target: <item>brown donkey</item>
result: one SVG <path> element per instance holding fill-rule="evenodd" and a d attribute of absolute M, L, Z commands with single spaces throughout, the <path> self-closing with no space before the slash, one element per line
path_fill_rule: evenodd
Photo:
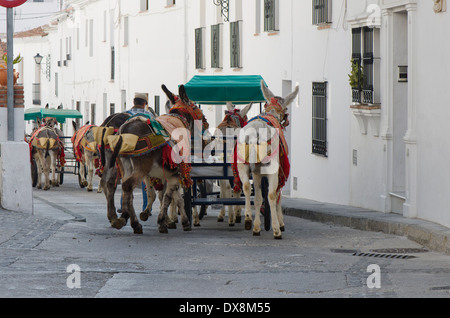
<path fill-rule="evenodd" d="M 160 143 L 156 147 L 150 148 L 136 156 L 129 156 L 133 169 L 131 175 L 125 179 L 122 185 L 123 195 L 123 212 L 130 216 L 130 222 L 135 234 L 142 234 L 142 228 L 136 216 L 133 206 L 133 191 L 140 183 L 143 178 L 147 176 L 162 180 L 165 186 L 163 199 L 160 213 L 158 217 L 159 233 L 168 233 L 168 228 L 176 228 L 175 224 L 168 216 L 168 208 L 173 200 L 181 215 L 181 223 L 185 231 L 191 231 L 191 224 L 184 208 L 184 202 L 178 190 L 182 186 L 187 188 L 191 186 L 190 173 L 190 135 L 201 133 L 208 128 L 207 122 L 201 111 L 188 97 L 183 84 L 179 88 L 179 96 L 172 94 L 164 84 L 162 88 L 166 94 L 172 107 L 169 114 L 158 117 L 156 120 L 170 136 L 165 143 Z M 147 121 L 137 118 L 126 123 L 119 130 L 120 138 L 116 145 L 111 163 L 114 164 L 116 155 L 127 156 L 127 153 L 120 150 L 123 145 L 126 134 L 151 141 L 156 137 L 154 125 Z M 143 148 L 137 146 L 137 151 L 142 152 Z"/>

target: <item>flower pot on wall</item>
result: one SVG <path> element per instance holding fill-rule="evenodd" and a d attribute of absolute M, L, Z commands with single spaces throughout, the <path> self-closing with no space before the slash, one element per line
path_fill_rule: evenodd
<path fill-rule="evenodd" d="M 7 86 L 7 69 L 0 69 L 0 85 L 3 86 Z M 14 85 L 16 84 L 19 77 L 19 73 L 14 70 Z"/>

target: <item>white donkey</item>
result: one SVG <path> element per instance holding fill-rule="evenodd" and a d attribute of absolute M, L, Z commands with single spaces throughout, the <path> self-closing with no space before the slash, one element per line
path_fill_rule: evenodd
<path fill-rule="evenodd" d="M 252 173 L 255 192 L 255 221 L 252 234 L 259 237 L 261 230 L 260 208 L 263 202 L 261 190 L 261 181 L 263 177 L 268 177 L 268 197 L 271 213 L 273 235 L 275 239 L 282 239 L 281 233 L 284 229 L 284 223 L 281 208 L 281 190 L 288 177 L 289 172 L 288 151 L 282 131 L 289 125 L 288 116 L 288 107 L 297 97 L 299 90 L 299 86 L 290 94 L 284 98 L 276 96 L 266 87 L 263 80 L 261 86 L 266 100 L 265 113 L 250 120 L 246 127 L 242 129 L 238 142 L 238 158 L 237 166 L 246 201 L 245 208 L 245 229 L 250 230 L 252 225 L 250 172 Z"/>
<path fill-rule="evenodd" d="M 222 138 L 238 136 L 240 131 L 247 122 L 247 114 L 252 109 L 253 102 L 246 106 L 241 110 L 237 109 L 236 106 L 229 102 L 227 105 L 227 111 L 225 111 L 225 116 L 221 124 L 219 124 L 218 129 L 220 131 Z M 219 180 L 220 188 L 220 198 L 241 198 L 241 190 L 232 189 L 232 184 L 227 180 Z M 228 222 L 230 227 L 235 226 L 235 223 L 240 223 L 241 215 L 241 206 L 228 206 Z M 218 222 L 224 222 L 225 214 L 225 205 L 221 210 L 218 217 Z M 215 138 L 215 142 L 222 141 L 222 139 Z M 232 134 L 228 135 L 230 129 L 234 132 Z M 232 146 L 234 150 L 235 143 L 233 139 Z M 223 140 L 224 143 L 229 141 L 227 140 Z M 228 160 L 228 162 L 232 162 L 232 160 Z M 227 145 L 231 146 L 230 143 Z"/>

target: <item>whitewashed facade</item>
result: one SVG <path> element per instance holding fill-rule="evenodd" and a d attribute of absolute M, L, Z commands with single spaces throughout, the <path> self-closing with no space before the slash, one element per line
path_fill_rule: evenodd
<path fill-rule="evenodd" d="M 291 109 L 291 126 L 287 132 L 291 153 L 291 177 L 284 193 L 291 196 L 403 214 L 408 217 L 425 219 L 450 227 L 449 198 L 450 182 L 445 172 L 450 150 L 446 140 L 450 111 L 446 105 L 450 92 L 445 85 L 449 66 L 444 63 L 450 47 L 441 37 L 450 27 L 447 10 L 434 10 L 435 1 L 395 0 L 315 0 L 307 1 L 285 0 L 230 0 L 228 14 L 210 0 L 127 0 L 68 0 L 65 11 L 55 17 L 48 36 L 16 40 L 16 50 L 26 57 L 23 68 L 27 108 L 32 106 L 31 85 L 37 81 L 33 55 L 50 55 L 50 77 L 41 70 L 41 105 L 78 109 L 85 115 L 84 120 L 100 124 L 107 115 L 130 107 L 135 93 L 148 93 L 151 106 L 158 105 L 163 114 L 166 99 L 160 87 L 164 82 L 172 91 L 195 75 L 261 75 L 275 94 L 285 95 L 300 84 L 300 96 Z M 351 70 L 351 58 L 359 55 L 369 80 L 365 84 L 361 102 L 354 102 L 348 76 Z M 209 121 L 213 127 L 222 119 L 223 108 L 210 106 L 203 108 Z M 255 106 L 252 114 L 258 114 L 259 107 Z M 66 133 L 71 134 L 71 127 L 66 127 Z M 114 46 L 114 64 L 111 59 Z"/>

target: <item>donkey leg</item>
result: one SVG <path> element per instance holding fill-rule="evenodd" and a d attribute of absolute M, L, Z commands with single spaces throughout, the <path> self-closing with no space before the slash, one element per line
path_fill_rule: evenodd
<path fill-rule="evenodd" d="M 279 192 L 279 196 L 277 200 L 277 213 L 278 219 L 280 226 L 280 231 L 283 232 L 285 231 L 285 226 L 284 219 L 282 211 L 281 200 L 281 192 Z"/>
<path fill-rule="evenodd" d="M 168 234 L 168 228 L 173 228 L 174 223 L 169 217 L 167 212 L 169 207 L 172 202 L 173 196 L 174 196 L 174 192 L 178 190 L 178 176 L 173 176 L 172 180 L 168 179 L 167 183 L 167 187 L 165 192 L 160 213 L 158 217 L 159 232 L 163 234 Z M 176 224 L 175 227 L 176 229 Z"/>
<path fill-rule="evenodd" d="M 127 220 L 123 218 L 118 218 L 116 211 L 115 204 L 115 200 L 114 198 L 117 186 L 116 187 L 117 170 L 115 167 L 110 169 L 105 169 L 100 182 L 101 182 L 107 202 L 107 217 L 112 227 L 118 230 L 122 229 L 126 224 Z"/>
<path fill-rule="evenodd" d="M 142 183 L 142 176 L 139 175 L 139 173 L 134 173 L 128 178 L 123 182 L 122 187 L 123 193 L 122 206 L 122 210 L 129 215 L 130 219 L 130 224 L 133 229 L 135 234 L 143 234 L 142 227 L 139 222 L 134 209 L 133 202 L 133 192 L 136 187 Z"/>
<path fill-rule="evenodd" d="M 174 192 L 174 196 L 173 197 L 175 201 L 176 205 L 181 216 L 181 220 L 182 226 L 184 231 L 190 231 L 192 230 L 190 222 L 185 210 L 184 205 L 184 201 L 182 197 L 179 188 L 178 190 Z"/>
<path fill-rule="evenodd" d="M 238 164 L 238 169 L 242 184 L 245 197 L 245 229 L 247 230 L 251 230 L 253 219 L 252 221 L 251 200 L 251 186 L 249 176 L 249 166 L 242 164 Z"/>
<path fill-rule="evenodd" d="M 140 215 L 140 219 L 145 222 L 153 214 L 151 213 L 153 205 L 156 200 L 156 192 L 151 183 L 150 177 L 146 176 L 144 179 L 144 182 L 146 186 L 146 191 L 145 195 L 147 196 L 147 205 L 144 210 Z"/>
<path fill-rule="evenodd" d="M 235 222 L 239 224 L 241 223 L 241 210 L 242 212 L 241 206 L 237 205 L 233 207 L 234 211 L 235 218 Z M 241 191 L 234 191 L 233 194 L 233 198 L 238 199 L 240 199 L 241 195 Z"/>
<path fill-rule="evenodd" d="M 282 239 L 282 233 L 281 235 L 280 225 L 278 217 L 277 207 L 277 203 L 279 191 L 277 191 L 278 185 L 278 173 L 274 173 L 276 174 L 273 174 L 268 177 L 269 181 L 269 185 L 268 196 L 270 208 L 271 209 L 272 227 L 275 240 L 276 239 Z"/>
<path fill-rule="evenodd" d="M 55 151 L 51 151 L 50 154 L 50 158 L 52 175 L 51 184 L 55 187 L 59 187 L 59 181 L 56 180 L 56 167 L 57 155 Z"/>
<path fill-rule="evenodd" d="M 85 159 L 87 163 L 88 169 L 87 190 L 88 192 L 92 192 L 93 190 L 93 182 L 94 168 L 94 164 L 93 153 L 86 151 L 85 154 Z"/>
<path fill-rule="evenodd" d="M 255 194 L 255 202 L 254 206 L 255 210 L 255 221 L 253 229 L 253 235 L 256 236 L 260 236 L 261 228 L 261 224 L 260 209 L 263 202 L 261 185 L 261 181 L 262 177 L 260 175 L 254 174 L 253 175 Z"/>
<path fill-rule="evenodd" d="M 219 183 L 220 187 L 220 198 L 224 198 L 226 197 L 225 190 L 225 182 L 222 180 L 221 179 Z M 222 206 L 222 207 L 218 216 L 217 221 L 218 222 L 224 222 L 225 216 L 225 206 Z"/>
<path fill-rule="evenodd" d="M 45 181 L 44 190 L 48 190 L 51 188 L 50 183 L 50 158 L 45 158 L 44 161 L 43 169 L 44 173 Z"/>

